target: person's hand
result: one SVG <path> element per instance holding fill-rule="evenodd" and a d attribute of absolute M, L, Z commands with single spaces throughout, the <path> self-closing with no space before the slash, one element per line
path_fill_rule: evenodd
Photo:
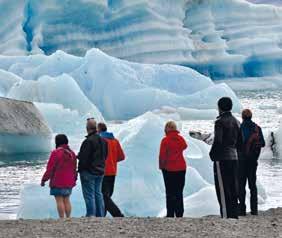
<path fill-rule="evenodd" d="M 44 187 L 45 186 L 45 182 L 43 181 L 41 181 L 41 186 Z"/>

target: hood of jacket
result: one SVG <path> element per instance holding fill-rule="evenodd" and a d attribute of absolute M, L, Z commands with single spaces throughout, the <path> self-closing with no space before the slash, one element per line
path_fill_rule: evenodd
<path fill-rule="evenodd" d="M 114 133 L 108 132 L 101 132 L 100 135 L 102 138 L 109 139 L 115 139 L 114 135 L 112 134 Z"/>

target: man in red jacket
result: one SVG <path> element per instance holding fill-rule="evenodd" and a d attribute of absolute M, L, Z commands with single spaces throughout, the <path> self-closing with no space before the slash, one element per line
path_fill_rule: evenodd
<path fill-rule="evenodd" d="M 98 131 L 101 137 L 107 141 L 108 147 L 108 155 L 106 160 L 105 171 L 105 175 L 103 180 L 102 191 L 104 197 L 105 207 L 106 213 L 107 211 L 114 217 L 124 217 L 124 216 L 118 207 L 111 198 L 112 194 L 113 196 L 114 188 L 115 178 L 117 174 L 117 163 L 125 159 L 125 156 L 121 146 L 118 140 L 114 137 L 113 133 L 107 132 L 107 128 L 106 124 L 102 123 L 98 123 Z"/>

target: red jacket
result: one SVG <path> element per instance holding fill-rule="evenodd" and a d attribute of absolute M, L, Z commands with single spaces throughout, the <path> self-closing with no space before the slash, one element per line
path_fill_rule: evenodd
<path fill-rule="evenodd" d="M 117 163 L 125 159 L 125 156 L 121 146 L 118 140 L 114 138 L 113 134 L 108 132 L 104 132 L 100 133 L 101 137 L 105 139 L 107 141 L 108 149 L 108 155 L 106 160 L 105 169 L 105 176 L 115 176 L 117 173 Z"/>
<path fill-rule="evenodd" d="M 52 188 L 73 188 L 76 184 L 77 173 L 76 170 L 77 162 L 75 153 L 66 145 L 62 145 L 51 153 L 47 166 L 46 172 L 44 174 L 42 178 L 42 182 L 46 182 L 46 181 L 50 180 L 49 186 Z"/>
<path fill-rule="evenodd" d="M 161 170 L 174 171 L 181 171 L 186 170 L 186 163 L 183 155 L 183 151 L 187 148 L 187 144 L 183 137 L 179 135 L 179 131 L 171 131 L 166 134 L 166 135 L 162 140 L 160 148 L 159 163 L 159 167 Z"/>

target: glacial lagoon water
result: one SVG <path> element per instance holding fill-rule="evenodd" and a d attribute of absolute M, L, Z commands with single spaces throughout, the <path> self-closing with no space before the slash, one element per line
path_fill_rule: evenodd
<path fill-rule="evenodd" d="M 36 155 L 26 154 L 28 155 L 4 156 L 0 156 L 0 219 L 15 219 L 20 203 L 20 191 L 23 185 L 27 183 L 37 183 L 39 184 L 41 176 L 44 170 L 49 154 L 34 154 Z M 244 107 L 249 107 L 254 110 L 255 119 L 263 128 L 265 135 L 268 135 L 270 131 L 275 131 L 279 126 L 282 121 L 282 114 L 278 114 L 278 108 L 282 106 L 282 93 L 279 91 L 241 91 L 236 92 Z M 282 158 L 267 158 L 260 160 L 258 172 L 258 176 L 267 193 L 267 198 L 265 203 L 260 205 L 260 209 L 264 210 L 273 207 L 282 207 L 282 191 L 281 187 L 282 177 Z M 209 120 L 201 121 L 203 120 L 196 121 L 182 121 L 183 130 L 199 130 L 203 132 L 210 132 L 213 128 L 213 121 Z M 72 147 L 77 151 L 79 148 L 80 141 L 83 140 L 83 131 L 84 127 L 82 124 L 82 132 L 81 134 L 70 137 Z"/>

